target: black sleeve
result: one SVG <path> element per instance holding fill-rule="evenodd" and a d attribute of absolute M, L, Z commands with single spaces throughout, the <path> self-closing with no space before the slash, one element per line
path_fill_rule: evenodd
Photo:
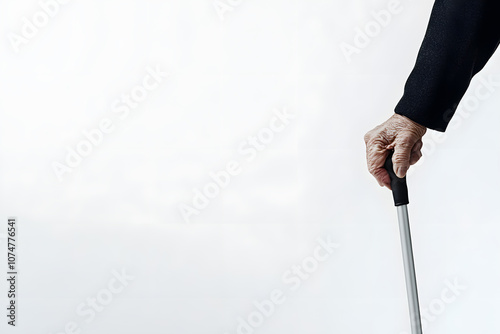
<path fill-rule="evenodd" d="M 500 40 L 500 0 L 436 0 L 434 4 L 430 19 L 424 39 L 418 54 L 415 66 L 406 83 L 403 96 L 395 108 L 395 112 L 431 129 L 441 131 L 445 130 L 468 87 L 473 76 L 482 69 L 496 49 Z"/>

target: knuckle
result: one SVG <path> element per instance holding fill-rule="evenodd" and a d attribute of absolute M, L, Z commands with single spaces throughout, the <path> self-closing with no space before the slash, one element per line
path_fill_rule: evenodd
<path fill-rule="evenodd" d="M 370 140 L 371 136 L 370 132 L 366 133 L 364 136 L 364 140 L 365 144 L 368 144 L 369 140 Z"/>
<path fill-rule="evenodd" d="M 382 169 L 377 169 L 373 171 L 373 175 L 377 178 L 380 178 L 381 177 L 383 172 Z"/>
<path fill-rule="evenodd" d="M 411 137 L 401 136 L 403 137 L 398 138 L 397 143 L 397 145 L 404 149 L 410 149 L 413 145 L 413 141 Z"/>
<path fill-rule="evenodd" d="M 370 137 L 368 143 L 367 141 L 367 146 L 374 149 L 378 149 L 385 146 L 386 145 L 390 143 L 380 134 L 376 135 L 378 136 L 372 136 Z"/>
<path fill-rule="evenodd" d="M 370 174 L 375 175 L 375 169 L 372 167 L 374 166 L 368 165 L 368 170 Z"/>
<path fill-rule="evenodd" d="M 373 175 L 374 176 L 376 176 L 379 172 L 379 168 L 378 168 L 374 165 L 369 163 L 368 168 L 369 173 Z"/>
<path fill-rule="evenodd" d="M 394 164 L 400 165 L 404 166 L 408 164 L 409 158 L 409 156 L 402 154 L 395 154 L 393 157 Z"/>

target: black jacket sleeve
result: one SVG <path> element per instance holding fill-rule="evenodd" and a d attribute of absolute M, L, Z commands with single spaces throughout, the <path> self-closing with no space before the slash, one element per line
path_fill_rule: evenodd
<path fill-rule="evenodd" d="M 466 91 L 473 76 L 482 69 L 496 49 L 500 40 L 500 0 L 435 0 L 430 19 L 424 39 L 418 54 L 415 66 L 406 83 L 403 96 L 395 108 L 395 112 L 431 129 L 445 131 L 459 103 Z"/>

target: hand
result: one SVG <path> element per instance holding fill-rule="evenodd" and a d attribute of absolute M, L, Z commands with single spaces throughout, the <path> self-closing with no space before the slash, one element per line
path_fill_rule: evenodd
<path fill-rule="evenodd" d="M 368 168 L 369 172 L 373 175 L 381 186 L 385 186 L 390 189 L 390 178 L 384 167 L 385 160 L 388 154 L 388 150 L 394 149 L 393 161 L 394 171 L 397 176 L 401 178 L 405 176 L 409 167 L 417 162 L 422 155 L 421 150 L 423 144 L 421 139 L 426 132 L 427 128 L 399 114 L 394 114 L 390 118 L 367 133 L 364 138 L 366 146 L 366 152 Z"/>

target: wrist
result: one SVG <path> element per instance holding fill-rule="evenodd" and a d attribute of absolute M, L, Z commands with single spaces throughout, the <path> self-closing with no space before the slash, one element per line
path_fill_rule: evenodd
<path fill-rule="evenodd" d="M 407 126 L 419 132 L 422 132 L 422 136 L 426 131 L 427 127 L 416 122 L 406 116 L 401 115 L 396 113 L 394 113 L 392 117 L 393 118 L 399 122 L 403 123 Z"/>

